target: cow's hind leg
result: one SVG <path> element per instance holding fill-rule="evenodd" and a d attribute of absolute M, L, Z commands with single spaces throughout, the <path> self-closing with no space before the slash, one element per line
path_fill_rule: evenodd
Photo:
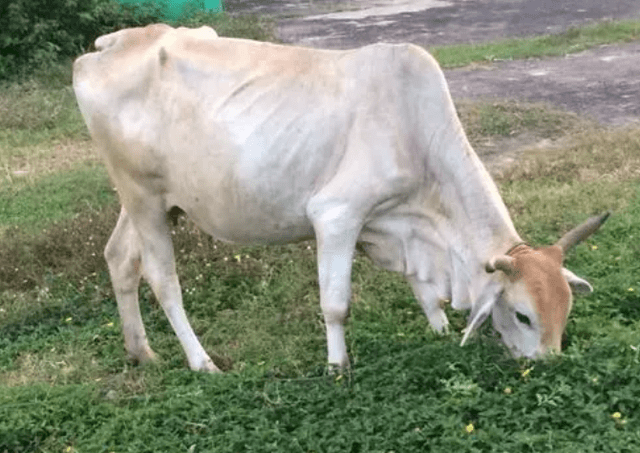
<path fill-rule="evenodd" d="M 138 291 L 141 273 L 141 263 L 140 240 L 130 218 L 124 208 L 122 208 L 117 224 L 105 248 L 105 256 L 109 269 L 123 329 L 126 349 L 131 359 L 139 364 L 154 360 L 156 356 L 149 346 L 139 308 Z"/>
<path fill-rule="evenodd" d="M 190 368 L 194 370 L 215 372 L 219 370 L 204 350 L 190 325 L 183 307 L 181 291 L 175 268 L 175 262 L 170 231 L 167 221 L 166 213 L 159 209 L 154 209 L 154 204 L 152 200 L 148 200 L 141 205 L 145 208 L 133 216 L 125 214 L 128 218 L 123 219 L 128 222 L 127 231 L 132 229 L 131 237 L 137 237 L 137 249 L 140 257 L 142 274 L 149 284 L 160 303 L 187 356 Z M 138 325 L 142 326 L 138 311 Z"/>

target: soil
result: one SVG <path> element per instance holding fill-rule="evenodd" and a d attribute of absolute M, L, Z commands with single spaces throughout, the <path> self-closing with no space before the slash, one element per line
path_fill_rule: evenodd
<path fill-rule="evenodd" d="M 377 42 L 410 42 L 427 47 L 455 43 L 476 43 L 504 38 L 564 32 L 572 27 L 610 19 L 640 19 L 640 2 L 636 0 L 343 0 L 293 0 L 276 2 L 264 0 L 226 0 L 226 11 L 270 15 L 276 19 L 278 36 L 283 42 L 319 48 L 346 49 Z M 605 46 L 564 57 L 507 61 L 444 71 L 454 100 L 506 99 L 530 102 L 541 102 L 591 118 L 603 124 L 617 126 L 640 122 L 640 42 Z M 515 148 L 533 144 L 525 136 L 510 143 L 499 141 L 507 162 L 513 158 Z M 491 163 L 500 166 L 491 147 L 478 153 L 493 156 Z M 537 144 L 537 148 L 547 147 L 551 141 L 545 140 L 546 145 Z"/>

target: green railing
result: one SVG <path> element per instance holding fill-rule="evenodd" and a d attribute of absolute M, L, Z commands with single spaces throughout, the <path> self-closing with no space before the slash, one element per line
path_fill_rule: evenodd
<path fill-rule="evenodd" d="M 203 10 L 204 11 L 214 11 L 219 12 L 223 11 L 223 5 L 222 0 L 116 0 L 124 4 L 147 3 L 153 3 L 160 6 L 166 19 L 174 20 L 181 16 L 187 8 L 193 11 Z"/>

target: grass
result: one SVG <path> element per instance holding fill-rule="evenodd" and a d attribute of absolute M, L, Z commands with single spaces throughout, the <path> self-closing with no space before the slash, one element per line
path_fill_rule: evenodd
<path fill-rule="evenodd" d="M 347 337 L 354 370 L 348 375 L 325 375 L 324 333 L 319 308 L 313 243 L 276 247 L 239 247 L 218 243 L 199 233 L 187 220 L 180 220 L 174 235 L 187 311 L 206 349 L 227 373 L 223 376 L 205 376 L 188 372 L 182 351 L 161 310 L 146 287 L 141 290 L 143 314 L 152 345 L 164 360 L 156 366 L 131 368 L 124 353 L 119 321 L 101 251 L 118 214 L 116 204 L 78 208 L 75 216 L 49 224 L 45 231 L 5 234 L 0 261 L 14 272 L 0 275 L 3 285 L 0 301 L 0 451 L 221 451 L 461 451 L 626 451 L 640 440 L 638 363 L 640 343 L 639 267 L 633 238 L 640 215 L 637 176 L 640 166 L 640 146 L 638 129 L 584 131 L 574 134 L 573 144 L 526 161 L 501 177 L 500 188 L 520 231 L 533 243 L 546 244 L 587 215 L 613 208 L 614 215 L 600 232 L 569 255 L 568 267 L 591 281 L 597 292 L 577 300 L 567 331 L 564 356 L 540 362 L 514 361 L 486 328 L 465 348 L 458 347 L 464 314 L 450 313 L 454 333 L 441 338 L 430 332 L 407 285 L 396 275 L 376 269 L 363 256 L 356 259 L 353 278 L 354 302 Z M 43 191 L 22 192 L 27 200 Z"/>
<path fill-rule="evenodd" d="M 606 21 L 583 27 L 572 28 L 565 32 L 560 34 L 500 40 L 496 42 L 440 46 L 429 49 L 441 66 L 448 68 L 464 66 L 474 63 L 484 63 L 501 60 L 510 60 L 541 57 L 558 56 L 583 51 L 601 45 L 633 41 L 640 38 L 640 21 L 634 20 L 626 21 Z"/>
<path fill-rule="evenodd" d="M 640 129 L 597 129 L 576 117 L 541 106 L 508 102 L 458 105 L 471 141 L 528 134 L 543 137 L 570 137 L 563 145 L 526 159 L 501 176 L 498 184 L 519 231 L 533 244 L 548 244 L 587 216 L 610 208 L 615 214 L 596 235 L 570 253 L 566 266 L 593 283 L 595 293 L 577 299 L 568 325 L 563 356 L 536 362 L 511 359 L 487 325 L 464 349 L 459 344 L 466 314 L 449 312 L 453 333 L 440 337 L 431 332 L 407 284 L 397 275 L 381 271 L 360 255 L 354 262 L 352 312 L 346 334 L 353 369 L 345 375 L 326 374 L 324 330 L 319 306 L 314 243 L 272 247 L 241 247 L 215 242 L 182 218 L 173 232 L 186 309 L 203 344 L 226 374 L 213 376 L 189 372 L 179 343 L 148 287 L 141 287 L 141 306 L 151 345 L 163 359 L 156 365 L 135 368 L 127 362 L 119 320 L 102 252 L 119 210 L 103 168 L 96 165 L 72 102 L 59 82 L 0 87 L 0 105 L 16 107 L 0 111 L 1 162 L 4 169 L 0 195 L 0 452 L 218 452 L 259 451 L 296 452 L 483 451 L 632 452 L 640 442 L 640 268 L 637 226 L 640 221 Z"/>
<path fill-rule="evenodd" d="M 92 164 L 76 165 L 70 170 L 40 178 L 32 184 L 16 188 L 16 184 L 0 190 L 0 223 L 4 229 L 14 227 L 31 232 L 39 229 L 54 221 L 73 217 L 78 211 L 87 210 L 97 210 L 106 204 L 114 202 L 115 196 L 105 169 Z"/>
<path fill-rule="evenodd" d="M 226 452 L 249 451 L 280 452 L 363 451 L 379 452 L 394 451 L 551 451 L 576 452 L 632 451 L 639 439 L 632 410 L 637 409 L 638 378 L 632 367 L 614 371 L 599 367 L 601 354 L 613 354 L 629 364 L 638 358 L 634 350 L 606 343 L 586 354 L 590 362 L 568 358 L 563 361 L 510 370 L 495 348 L 488 354 L 475 346 L 461 352 L 454 346 L 420 344 L 412 341 L 395 346 L 383 341 L 366 341 L 363 348 L 374 365 L 366 366 L 350 377 L 340 379 L 315 373 L 296 379 L 280 379 L 248 373 L 211 377 L 180 371 L 167 372 L 156 380 L 152 394 L 123 398 L 110 393 L 99 383 L 61 387 L 36 385 L 23 392 L 7 388 L 0 397 L 0 410 L 10 430 L 2 432 L 5 446 L 21 451 L 213 451 Z M 483 361 L 492 358 L 496 361 L 493 373 L 488 373 Z M 427 372 L 420 366 L 421 362 L 430 364 Z"/>
<path fill-rule="evenodd" d="M 471 102 L 462 100 L 456 103 L 456 109 L 465 127 L 465 131 L 472 144 L 479 142 L 488 138 L 514 137 L 525 133 L 547 139 L 556 139 L 592 126 L 574 114 L 556 109 L 541 103 L 524 103 L 506 100 L 490 102 Z"/>
<path fill-rule="evenodd" d="M 214 13 L 198 12 L 188 19 L 174 25 L 193 27 L 198 27 L 203 25 L 207 25 L 213 28 L 219 36 L 241 38 L 265 41 L 277 41 L 275 34 L 275 24 L 273 20 L 267 17 L 255 15 L 233 15 L 225 13 Z"/>

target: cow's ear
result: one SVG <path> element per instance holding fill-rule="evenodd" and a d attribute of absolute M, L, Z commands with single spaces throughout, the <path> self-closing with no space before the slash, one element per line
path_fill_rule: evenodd
<path fill-rule="evenodd" d="M 580 278 L 566 268 L 562 268 L 562 273 L 571 288 L 572 292 L 578 294 L 590 294 L 593 290 L 592 286 L 585 280 Z"/>
<path fill-rule="evenodd" d="M 463 338 L 461 342 L 461 346 L 464 346 L 471 333 L 480 327 L 487 318 L 491 312 L 495 304 L 495 297 L 494 300 L 483 305 L 475 312 L 472 309 L 469 322 L 467 326 L 464 330 L 464 334 Z"/>

